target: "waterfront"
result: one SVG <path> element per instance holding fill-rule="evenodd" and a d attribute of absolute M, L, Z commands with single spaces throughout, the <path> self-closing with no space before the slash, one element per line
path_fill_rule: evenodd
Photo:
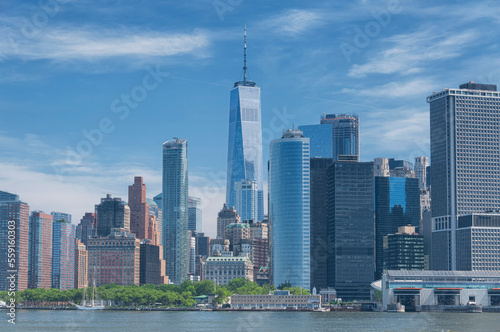
<path fill-rule="evenodd" d="M 107 332 L 120 331 L 239 331 L 325 331 L 329 330 L 338 331 L 500 331 L 500 314 L 496 313 L 469 314 L 463 313 L 388 313 L 366 312 L 257 312 L 155 312 L 133 311 L 86 311 L 44 310 L 17 310 L 16 326 L 7 323 L 7 316 L 3 317 L 0 326 L 0 331 L 34 331 L 38 332 L 53 331 L 91 331 L 102 330 Z"/>

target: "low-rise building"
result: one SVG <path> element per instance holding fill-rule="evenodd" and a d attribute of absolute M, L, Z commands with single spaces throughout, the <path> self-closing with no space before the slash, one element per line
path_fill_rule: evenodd
<path fill-rule="evenodd" d="M 285 290 L 286 291 L 275 291 L 274 294 L 264 295 L 241 295 L 235 294 L 231 296 L 231 308 L 238 309 L 272 309 L 301 308 L 316 309 L 321 308 L 321 295 L 291 295 L 289 291 Z"/>
<path fill-rule="evenodd" d="M 438 307 L 447 306 L 463 307 L 472 304 L 481 305 L 483 308 L 493 306 L 500 306 L 500 271 L 399 271 L 389 270 L 382 276 L 383 306 L 385 310 L 389 304 L 391 305 L 399 303 L 405 305 L 405 311 L 417 311 L 432 310 Z"/>
<path fill-rule="evenodd" d="M 245 278 L 251 281 L 254 281 L 253 274 L 253 262 L 247 257 L 241 257 L 222 256 L 218 257 L 208 257 L 205 262 L 203 275 L 205 280 L 210 280 L 219 285 L 224 285 L 236 278 Z"/>

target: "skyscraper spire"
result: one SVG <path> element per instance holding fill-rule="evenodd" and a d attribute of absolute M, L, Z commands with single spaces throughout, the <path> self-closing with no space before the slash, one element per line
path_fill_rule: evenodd
<path fill-rule="evenodd" d="M 247 52 L 246 37 L 246 26 L 245 24 L 244 33 L 244 68 L 243 66 L 244 72 L 244 83 L 246 83 L 247 79 L 247 55 L 246 50 Z"/>

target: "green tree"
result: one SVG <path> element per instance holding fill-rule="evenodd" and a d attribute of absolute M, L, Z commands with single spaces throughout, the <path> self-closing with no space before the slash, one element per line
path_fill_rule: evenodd
<path fill-rule="evenodd" d="M 290 282 L 286 280 L 285 281 L 285 282 L 281 284 L 276 288 L 279 290 L 285 290 L 287 288 L 291 288 L 292 286 Z"/>
<path fill-rule="evenodd" d="M 213 294 L 214 292 L 214 282 L 210 280 L 205 280 L 195 283 L 194 285 L 196 292 L 197 295 L 204 295 Z"/>
<path fill-rule="evenodd" d="M 213 300 L 214 303 L 218 304 L 222 304 L 226 302 L 231 294 L 231 292 L 227 289 L 223 287 L 221 287 L 217 289 L 215 294 L 216 296 Z"/>

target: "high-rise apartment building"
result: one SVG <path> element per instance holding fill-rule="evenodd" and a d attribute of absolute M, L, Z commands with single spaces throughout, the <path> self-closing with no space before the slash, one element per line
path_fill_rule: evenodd
<path fill-rule="evenodd" d="M 500 146 L 497 141 L 500 134 L 500 95 L 495 85 L 470 82 L 462 85 L 457 89 L 444 89 L 429 96 L 426 101 L 430 104 L 430 123 L 432 168 L 431 173 L 432 195 L 433 241 L 432 269 L 445 270 L 457 270 L 457 221 L 459 216 L 497 209 L 500 205 Z"/>
<path fill-rule="evenodd" d="M 359 161 L 359 117 L 355 114 L 350 115 L 344 114 L 323 114 L 320 121 L 321 124 L 331 124 L 332 128 L 333 152 L 332 157 L 334 161 L 338 161 L 342 159 L 340 156 L 354 156 L 355 161 Z"/>
<path fill-rule="evenodd" d="M 222 208 L 218 214 L 217 223 L 217 238 L 225 239 L 225 233 L 227 225 L 241 222 L 240 216 L 233 206 L 231 207 L 224 203 Z"/>
<path fill-rule="evenodd" d="M 96 216 L 96 229 L 95 233 L 97 237 L 105 237 L 109 235 L 112 228 L 124 228 L 130 231 L 130 209 L 128 205 L 119 198 L 112 198 L 111 194 L 107 194 L 106 198 L 101 198 L 101 203 L 95 206 Z"/>
<path fill-rule="evenodd" d="M 162 212 L 163 218 L 162 232 L 163 240 L 164 258 L 166 262 L 166 273 L 170 280 L 179 286 L 188 276 L 188 175 L 187 140 L 182 139 L 177 139 L 165 142 L 163 145 L 163 181 L 162 188 L 163 208 Z"/>
<path fill-rule="evenodd" d="M 75 226 L 69 222 L 68 222 L 63 219 L 59 219 L 53 222 L 52 243 L 52 288 L 56 288 L 62 290 L 74 289 L 75 251 Z"/>
<path fill-rule="evenodd" d="M 256 181 L 258 190 L 257 209 L 257 221 L 262 221 L 264 214 L 263 176 L 262 141 L 261 112 L 261 106 L 260 89 L 254 81 L 247 80 L 246 51 L 246 28 L 244 50 L 245 54 L 244 63 L 244 76 L 243 81 L 236 82 L 230 93 L 230 104 L 228 146 L 227 173 L 226 201 L 229 206 L 236 206 L 236 200 L 235 183 L 242 180 Z"/>
<path fill-rule="evenodd" d="M 399 227 L 403 226 L 412 225 L 419 233 L 420 221 L 420 192 L 418 179 L 412 178 L 388 177 L 375 177 L 375 239 L 376 273 L 375 278 L 380 279 L 384 269 L 384 253 L 384 237 L 388 235 L 397 233 Z"/>
<path fill-rule="evenodd" d="M 29 252 L 28 275 L 28 287 L 32 289 L 39 288 L 43 288 L 50 289 L 52 285 L 52 243 L 53 221 L 52 215 L 37 211 L 32 213 L 29 220 Z"/>
<path fill-rule="evenodd" d="M 305 138 L 300 130 L 286 130 L 281 139 L 272 140 L 270 148 L 269 175 L 269 217 L 272 228 L 271 234 L 272 278 L 274 284 L 279 285 L 286 282 L 290 282 L 292 286 L 302 287 L 308 289 L 310 288 L 310 163 L 309 138 Z"/>
<path fill-rule="evenodd" d="M 188 196 L 188 230 L 195 232 L 202 232 L 202 214 L 201 203 L 202 203 L 200 198 Z"/>
<path fill-rule="evenodd" d="M 53 217 L 53 221 L 56 221 L 63 220 L 68 223 L 71 223 L 72 219 L 71 214 L 60 212 L 54 212 L 54 211 L 50 213 Z"/>
<path fill-rule="evenodd" d="M 258 221 L 257 212 L 258 202 L 258 187 L 256 181 L 241 180 L 235 183 L 235 192 L 236 194 L 235 207 L 242 221 L 249 220 Z"/>
<path fill-rule="evenodd" d="M 134 179 L 134 185 L 129 186 L 128 197 L 128 203 L 130 210 L 130 232 L 136 234 L 137 239 L 151 239 L 152 235 L 153 234 L 149 234 L 149 229 L 148 225 L 149 221 L 149 206 L 146 200 L 146 186 L 143 182 L 143 178 L 137 175 Z"/>
<path fill-rule="evenodd" d="M 76 227 L 76 238 L 79 239 L 86 247 L 88 239 L 95 236 L 96 224 L 96 214 L 87 212 L 82 218 L 80 222 Z"/>
<path fill-rule="evenodd" d="M 352 300 L 370 299 L 370 284 L 374 279 L 374 197 L 373 162 L 335 162 L 328 169 L 328 245 L 330 252 L 328 256 L 328 287 L 334 287 L 339 297 Z"/>
<path fill-rule="evenodd" d="M 84 244 L 78 239 L 76 239 L 75 244 L 75 253 L 74 259 L 75 263 L 74 274 L 74 288 L 76 289 L 83 288 L 88 286 L 88 253 Z"/>
<path fill-rule="evenodd" d="M 121 228 L 112 228 L 109 236 L 89 239 L 87 248 L 88 256 L 88 283 L 93 284 L 94 280 L 97 287 L 107 284 L 114 283 L 118 285 L 139 285 L 140 281 L 140 240 L 135 237 L 135 234 L 129 233 L 127 229 Z"/>
<path fill-rule="evenodd" d="M 29 250 L 29 205 L 19 200 L 19 196 L 8 192 L 0 191 L 0 252 L 5 254 L 0 255 L 0 291 L 8 291 L 11 285 L 8 276 L 15 274 L 14 287 L 18 292 L 28 288 L 28 272 Z M 15 252 L 14 256 L 15 260 L 13 264 L 9 259 L 14 258 L 7 255 L 10 246 Z M 12 246 L 11 240 L 15 240 Z M 17 272 L 10 272 L 12 270 Z"/>

